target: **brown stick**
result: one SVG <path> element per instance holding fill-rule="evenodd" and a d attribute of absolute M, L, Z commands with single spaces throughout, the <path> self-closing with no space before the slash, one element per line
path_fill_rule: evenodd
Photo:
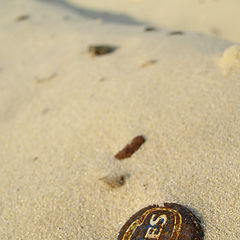
<path fill-rule="evenodd" d="M 131 157 L 132 154 L 136 152 L 145 141 L 146 141 L 144 137 L 141 135 L 142 136 L 137 136 L 132 140 L 130 144 L 128 144 L 120 151 L 115 155 L 115 158 L 120 160 Z"/>

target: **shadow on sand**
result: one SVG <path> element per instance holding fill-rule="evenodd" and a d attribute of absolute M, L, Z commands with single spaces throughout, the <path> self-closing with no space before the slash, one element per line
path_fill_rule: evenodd
<path fill-rule="evenodd" d="M 44 2 L 49 4 L 53 4 L 66 9 L 78 15 L 80 15 L 85 18 L 96 20 L 96 19 L 100 19 L 105 22 L 113 23 L 117 24 L 136 25 L 145 25 L 148 23 L 143 21 L 135 19 L 125 14 L 106 12 L 108 11 L 95 10 L 82 7 L 75 5 L 71 3 L 67 2 L 67 0 L 38 0 L 36 1 Z"/>

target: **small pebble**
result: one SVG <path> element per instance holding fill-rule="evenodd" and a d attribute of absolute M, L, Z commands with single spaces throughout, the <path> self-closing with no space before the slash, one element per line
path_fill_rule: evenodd
<path fill-rule="evenodd" d="M 146 32 L 155 31 L 157 31 L 157 28 L 153 27 L 147 27 L 143 30 Z"/>
<path fill-rule="evenodd" d="M 57 73 L 54 73 L 48 76 L 49 77 L 42 78 L 38 78 L 36 82 L 37 83 L 42 84 L 40 83 L 45 83 L 50 81 L 56 77 L 57 77 Z"/>
<path fill-rule="evenodd" d="M 170 35 L 183 35 L 185 33 L 181 31 L 173 31 L 168 33 Z"/>
<path fill-rule="evenodd" d="M 30 15 L 24 14 L 26 15 L 22 15 L 16 18 L 16 21 L 19 21 L 17 22 L 27 20 L 30 18 Z"/>
<path fill-rule="evenodd" d="M 142 68 L 150 66 L 158 62 L 156 61 L 158 60 L 150 60 L 141 65 Z"/>
<path fill-rule="evenodd" d="M 111 53 L 115 51 L 116 49 L 116 47 L 107 45 L 92 45 L 88 47 L 88 51 L 91 55 L 91 56 L 95 57 L 93 56 L 99 56 Z"/>

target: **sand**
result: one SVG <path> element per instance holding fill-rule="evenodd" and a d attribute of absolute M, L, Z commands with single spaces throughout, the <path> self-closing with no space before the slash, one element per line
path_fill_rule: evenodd
<path fill-rule="evenodd" d="M 240 233 L 239 218 L 240 206 L 240 169 L 239 165 L 240 155 L 240 113 L 239 109 L 240 97 L 240 48 L 238 44 L 215 37 L 193 32 L 186 32 L 182 35 L 169 35 L 170 28 L 158 31 L 144 32 L 145 24 L 128 24 L 91 18 L 79 14 L 62 4 L 57 4 L 53 1 L 12 0 L 1 2 L 0 51 L 0 213 L 0 239 L 45 240 L 69 239 L 110 240 L 116 239 L 121 227 L 129 217 L 141 208 L 155 203 L 161 205 L 165 202 L 175 202 L 187 206 L 201 219 L 205 234 L 205 240 L 238 240 Z M 119 161 L 113 156 L 137 135 L 144 135 L 147 141 L 130 158 Z M 88 52 L 88 47 L 94 44 L 107 44 L 117 47 L 113 53 L 103 56 L 92 57 Z M 117 184 L 109 186 L 108 182 L 119 182 L 124 175 L 124 184 Z M 128 21 L 139 22 L 133 15 Z M 109 19 L 114 19 L 114 15 L 108 15 Z"/>
<path fill-rule="evenodd" d="M 83 12 L 85 10 L 95 11 L 91 15 L 93 18 L 95 12 L 95 17 L 106 21 L 110 20 L 108 13 L 114 13 L 117 20 L 122 22 L 126 21 L 124 17 L 128 16 L 128 22 L 133 25 L 144 24 L 148 24 L 156 26 L 160 28 L 167 28 L 173 30 L 178 30 L 200 32 L 206 33 L 206 34 L 219 37 L 236 42 L 240 42 L 240 32 L 237 27 L 240 20 L 239 10 L 240 8 L 240 0 L 234 0 L 173 0 L 108 0 L 96 1 L 76 0 L 67 0 L 69 1 L 59 0 L 56 1 L 52 0 L 53 4 L 60 1 L 70 8 L 70 6 L 74 6 L 79 12 Z"/>

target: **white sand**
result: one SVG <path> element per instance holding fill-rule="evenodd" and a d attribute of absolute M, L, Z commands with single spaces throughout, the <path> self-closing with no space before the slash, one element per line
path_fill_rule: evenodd
<path fill-rule="evenodd" d="M 14 0 L 1 2 L 0 51 L 0 187 L 0 239 L 49 240 L 65 239 L 74 240 L 84 239 L 103 240 L 116 240 L 120 228 L 130 216 L 141 208 L 154 203 L 161 205 L 165 202 L 177 202 L 195 210 L 202 221 L 205 233 L 205 240 L 238 240 L 240 233 L 240 191 L 240 169 L 239 165 L 240 155 L 240 111 L 239 48 L 232 43 L 212 37 L 191 33 L 186 33 L 180 36 L 169 36 L 166 30 L 155 32 L 143 32 L 144 26 L 127 26 L 115 23 L 102 23 L 79 17 L 69 9 L 39 1 Z M 112 157 L 138 134 L 146 135 L 147 142 L 130 158 L 121 162 Z M 88 45 L 101 43 L 115 45 L 119 47 L 114 53 L 100 57 L 91 58 L 87 52 Z M 125 185 L 119 188 L 109 189 L 100 179 L 109 175 L 118 176 L 123 174 L 128 176 Z M 23 14 L 31 14 L 29 19 L 18 22 L 14 19 Z M 154 59 L 159 61 L 142 69 L 141 64 Z"/>

